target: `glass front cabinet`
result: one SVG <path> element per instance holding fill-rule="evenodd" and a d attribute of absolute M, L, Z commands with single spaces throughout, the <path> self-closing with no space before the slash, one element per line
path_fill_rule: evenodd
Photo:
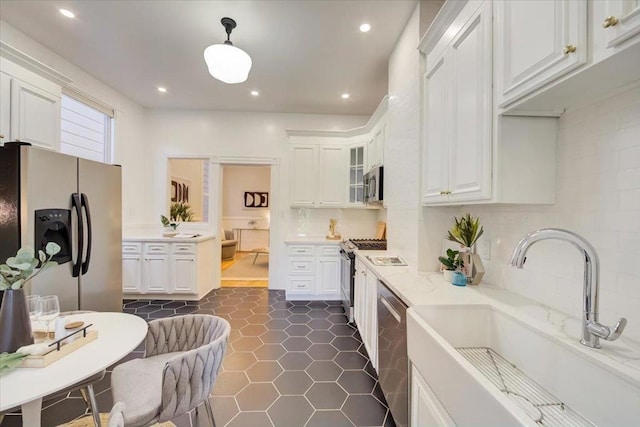
<path fill-rule="evenodd" d="M 349 156 L 349 196 L 348 203 L 354 205 L 364 205 L 364 182 L 363 178 L 365 165 L 365 149 L 364 145 L 350 147 Z"/>

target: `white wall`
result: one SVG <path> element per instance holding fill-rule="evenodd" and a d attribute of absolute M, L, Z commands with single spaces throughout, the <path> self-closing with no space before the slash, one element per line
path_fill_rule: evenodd
<path fill-rule="evenodd" d="M 168 174 L 170 179 L 174 177 L 189 181 L 189 200 L 188 204 L 194 214 L 193 221 L 198 222 L 202 221 L 203 209 L 203 180 L 204 168 L 203 163 L 207 160 L 197 159 L 177 159 L 176 158 L 168 160 Z M 171 185 L 169 185 L 167 197 L 168 202 L 165 211 L 169 212 L 171 205 Z"/>
<path fill-rule="evenodd" d="M 388 248 L 402 255 L 411 264 L 416 264 L 418 259 L 419 193 L 420 125 L 420 55 L 417 49 L 419 38 L 419 10 L 418 6 L 412 15 L 389 60 L 389 104 L 388 108 L 385 153 L 385 196 Z"/>
<path fill-rule="evenodd" d="M 223 192 L 222 215 L 223 219 L 228 217 L 252 219 L 256 218 L 266 222 L 260 225 L 268 226 L 269 209 L 244 208 L 244 191 L 266 192 L 270 192 L 270 167 L 258 166 L 223 166 Z"/>

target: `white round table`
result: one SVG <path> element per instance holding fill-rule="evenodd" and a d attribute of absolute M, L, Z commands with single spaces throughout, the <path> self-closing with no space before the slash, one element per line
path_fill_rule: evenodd
<path fill-rule="evenodd" d="M 98 338 L 44 368 L 18 368 L 0 377 L 0 412 L 19 406 L 22 408 L 23 426 L 40 427 L 41 421 L 42 399 L 46 396 L 75 384 L 105 369 L 121 359 L 135 349 L 146 336 L 148 326 L 144 320 L 136 316 L 123 313 L 96 313 L 71 314 L 65 318 L 72 320 L 81 320 L 87 324 L 94 324 L 89 330 L 98 330 Z"/>

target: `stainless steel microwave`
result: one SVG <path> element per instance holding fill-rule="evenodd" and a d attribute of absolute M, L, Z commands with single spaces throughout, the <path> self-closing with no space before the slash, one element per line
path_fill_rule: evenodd
<path fill-rule="evenodd" d="M 365 193 L 365 203 L 380 203 L 384 200 L 383 197 L 383 181 L 384 179 L 383 166 L 379 166 L 374 168 L 370 171 L 364 175 Z"/>

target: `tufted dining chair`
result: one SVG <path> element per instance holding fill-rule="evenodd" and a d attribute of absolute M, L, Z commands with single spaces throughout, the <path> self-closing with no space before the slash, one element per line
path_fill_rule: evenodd
<path fill-rule="evenodd" d="M 209 397 L 214 386 L 228 342 L 230 331 L 230 323 L 224 319 L 211 315 L 193 314 L 149 321 L 149 328 L 145 341 L 145 358 L 135 359 L 119 365 L 114 369 L 111 377 L 113 402 L 124 402 L 124 424 L 128 427 L 139 427 L 170 420 L 204 404 L 212 426 L 215 426 Z"/>

